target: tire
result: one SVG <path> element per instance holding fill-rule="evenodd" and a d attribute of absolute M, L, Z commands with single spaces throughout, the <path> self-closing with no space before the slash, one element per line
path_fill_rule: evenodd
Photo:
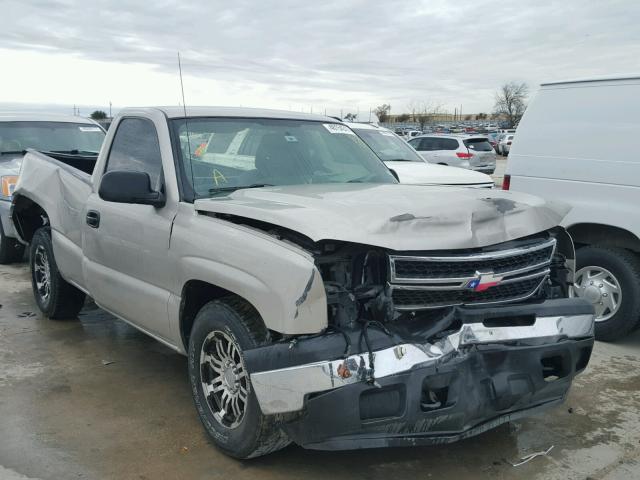
<path fill-rule="evenodd" d="M 197 412 L 205 429 L 219 449 L 229 456 L 244 459 L 260 456 L 276 451 L 288 445 L 290 441 L 286 435 L 278 426 L 279 416 L 266 416 L 262 414 L 242 358 L 244 350 L 267 344 L 269 335 L 260 317 L 253 307 L 240 299 L 228 298 L 207 303 L 197 314 L 189 340 L 188 362 L 189 376 Z M 235 404 L 242 415 L 237 415 L 233 405 L 227 407 L 228 413 L 220 414 L 220 407 L 224 397 L 224 391 L 230 392 L 227 374 L 234 377 L 238 389 L 227 396 L 227 400 L 232 395 L 241 398 L 243 386 L 245 390 L 244 403 L 239 399 Z M 229 374 L 231 368 L 223 366 L 220 360 L 224 358 L 215 347 L 220 341 L 223 345 L 233 343 L 236 350 L 232 350 L 231 359 L 235 369 Z M 213 360 L 201 367 L 202 352 L 207 352 Z M 211 382 L 211 388 L 223 389 L 222 393 L 213 390 L 206 394 L 204 383 Z M 213 365 L 217 366 L 222 372 L 214 372 Z M 229 348 L 221 347 L 227 353 Z"/>
<path fill-rule="evenodd" d="M 635 329 L 640 321 L 640 259 L 637 255 L 626 249 L 595 246 L 586 246 L 578 250 L 576 254 L 576 287 L 571 294 L 588 298 L 597 308 L 599 303 L 596 298 L 603 285 L 608 298 L 618 297 L 617 306 L 613 310 L 609 307 L 600 315 L 601 321 L 596 318 L 595 331 L 596 340 L 611 341 L 621 338 Z M 602 282 L 595 277 L 590 277 L 587 272 L 590 266 L 594 268 L 590 273 L 595 273 L 600 269 L 607 278 Z M 593 295 L 589 296 L 584 288 L 579 287 L 583 284 L 587 285 Z M 618 290 L 612 290 L 609 285 L 618 284 Z M 589 277 L 597 279 L 589 281 Z M 599 300 L 606 302 L 604 297 Z"/>
<path fill-rule="evenodd" d="M 86 295 L 75 287 L 64 280 L 60 274 L 54 257 L 50 228 L 43 227 L 36 231 L 30 245 L 30 255 L 29 259 L 33 292 L 38 306 L 45 316 L 51 319 L 69 319 L 76 318 L 84 303 Z"/>
<path fill-rule="evenodd" d="M 0 264 L 8 264 L 21 261 L 24 254 L 24 245 L 14 239 L 5 236 L 1 220 L 0 223 Z"/>

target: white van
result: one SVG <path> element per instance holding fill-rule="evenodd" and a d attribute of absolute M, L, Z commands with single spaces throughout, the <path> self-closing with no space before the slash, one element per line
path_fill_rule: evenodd
<path fill-rule="evenodd" d="M 549 199 L 568 203 L 573 207 L 562 222 L 574 238 L 577 250 L 577 269 L 573 294 L 588 299 L 596 309 L 596 337 L 602 340 L 611 340 L 621 337 L 640 326 L 640 156 L 636 142 L 640 137 L 640 76 L 630 76 L 543 84 L 528 108 L 518 127 L 518 134 L 511 147 L 503 188 L 530 193 Z"/>

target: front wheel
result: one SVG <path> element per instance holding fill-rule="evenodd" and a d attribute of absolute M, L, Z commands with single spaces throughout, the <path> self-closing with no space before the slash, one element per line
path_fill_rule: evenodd
<path fill-rule="evenodd" d="M 35 232 L 30 245 L 30 266 L 34 296 L 40 310 L 48 317 L 52 319 L 68 319 L 76 317 L 84 304 L 85 294 L 64 280 L 60 274 L 54 256 L 50 230 L 46 228 L 41 228 Z"/>
<path fill-rule="evenodd" d="M 640 318 L 640 260 L 636 254 L 624 249 L 590 246 L 579 249 L 576 253 L 577 262 L 574 286 L 570 289 L 570 296 L 581 297 L 590 302 L 594 307 L 596 316 L 595 335 L 598 340 L 611 341 L 619 338 L 631 332 L 637 325 Z"/>
<path fill-rule="evenodd" d="M 189 341 L 188 364 L 192 393 L 201 422 L 217 446 L 228 455 L 242 459 L 260 456 L 279 450 L 290 443 L 287 436 L 277 425 L 277 417 L 263 415 L 251 386 L 250 378 L 245 366 L 243 354 L 244 350 L 267 344 L 268 333 L 257 312 L 247 303 L 237 299 L 223 299 L 207 303 L 197 314 Z"/>

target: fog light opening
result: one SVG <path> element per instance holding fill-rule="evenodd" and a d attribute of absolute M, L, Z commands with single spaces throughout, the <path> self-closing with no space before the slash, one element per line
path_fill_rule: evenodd
<path fill-rule="evenodd" d="M 541 359 L 543 379 L 547 382 L 553 382 L 565 377 L 568 373 L 563 357 L 559 355 L 555 355 L 557 356 L 553 356 Z"/>

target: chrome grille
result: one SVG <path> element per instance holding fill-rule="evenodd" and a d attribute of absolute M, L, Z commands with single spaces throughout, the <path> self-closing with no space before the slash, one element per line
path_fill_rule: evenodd
<path fill-rule="evenodd" d="M 550 266 L 556 244 L 555 239 L 547 239 L 525 246 L 487 252 L 464 254 L 413 256 L 393 255 L 389 256 L 390 268 L 390 280 L 389 284 L 395 308 L 402 310 L 413 310 L 467 304 L 487 304 L 522 300 L 535 294 L 550 273 Z"/>

